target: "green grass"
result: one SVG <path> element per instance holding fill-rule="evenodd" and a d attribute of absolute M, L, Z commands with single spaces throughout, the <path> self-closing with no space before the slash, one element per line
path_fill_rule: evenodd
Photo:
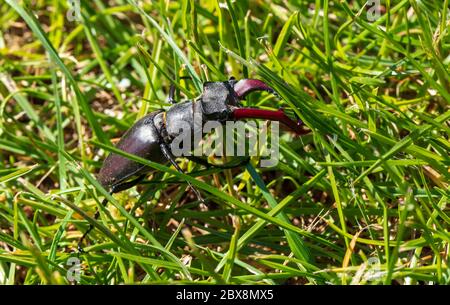
<path fill-rule="evenodd" d="M 448 1 L 386 1 L 379 19 L 370 21 L 363 1 L 273 1 L 135 1 L 117 0 L 109 7 L 102 1 L 81 1 L 82 20 L 71 22 L 66 18 L 67 2 L 54 0 L 28 1 L 8 0 L 0 4 L 0 232 L 0 284 L 69 284 L 66 275 L 72 271 L 68 258 L 77 257 L 76 244 L 91 222 L 95 227 L 85 246 L 86 253 L 81 255 L 81 284 L 155 283 L 312 284 L 449 284 L 450 219 L 449 198 L 450 9 Z M 185 175 L 169 167 L 120 152 L 111 145 L 139 118 L 152 111 L 168 107 L 166 100 L 170 84 L 177 86 L 179 100 L 200 95 L 203 81 L 227 80 L 230 76 L 261 78 L 276 90 L 282 99 L 265 94 L 251 94 L 245 105 L 270 109 L 283 108 L 302 119 L 311 132 L 301 138 L 284 131 L 280 142 L 280 162 L 275 168 L 259 168 L 257 162 L 231 170 L 209 169 L 180 158 Z M 111 151 L 156 169 L 141 186 L 111 196 L 94 180 L 104 158 Z M 198 201 L 187 185 L 187 180 L 197 187 L 208 201 L 206 205 Z M 106 208 L 99 204 L 105 196 L 111 200 Z M 130 87 L 123 88 L 123 78 L 130 81 Z M 101 212 L 98 220 L 92 218 L 98 208 Z M 180 78 L 191 75 L 192 82 Z"/>

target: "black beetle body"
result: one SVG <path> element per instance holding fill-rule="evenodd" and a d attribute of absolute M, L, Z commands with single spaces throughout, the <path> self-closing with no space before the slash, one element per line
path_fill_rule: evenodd
<path fill-rule="evenodd" d="M 238 98 L 233 90 L 231 86 L 236 81 L 232 80 L 228 82 L 208 82 L 204 84 L 203 93 L 201 96 L 193 101 L 187 101 L 175 104 L 166 111 L 159 111 L 151 113 L 142 118 L 134 124 L 132 128 L 125 133 L 117 145 L 118 148 L 128 153 L 159 163 L 172 160 L 167 160 L 161 146 L 169 147 L 171 142 L 175 137 L 179 136 L 183 126 L 188 125 L 193 133 L 202 130 L 202 126 L 195 126 L 195 121 L 194 116 L 200 116 L 202 124 L 209 120 L 225 120 L 229 118 L 233 106 L 237 106 Z M 134 176 L 138 176 L 143 174 L 150 169 L 143 165 L 116 154 L 112 153 L 106 158 L 98 176 L 98 181 L 106 188 L 110 188 L 123 182 Z"/>
<path fill-rule="evenodd" d="M 182 171 L 175 161 L 175 157 L 171 151 L 170 144 L 186 127 L 190 129 L 192 135 L 203 130 L 203 126 L 207 121 L 214 120 L 224 123 L 229 120 L 237 120 L 250 118 L 280 121 L 299 134 L 304 133 L 301 128 L 301 121 L 295 122 L 286 116 L 282 110 L 275 111 L 240 107 L 239 100 L 243 99 L 249 93 L 256 90 L 262 90 L 274 93 L 272 89 L 263 82 L 255 79 L 245 79 L 238 81 L 233 79 L 223 82 L 204 82 L 202 95 L 192 101 L 187 101 L 175 104 L 166 111 L 156 111 L 145 116 L 136 122 L 121 138 L 116 147 L 121 150 L 158 163 L 165 163 L 169 161 L 178 171 Z M 97 177 L 102 186 L 110 190 L 111 194 L 127 189 L 137 184 L 151 168 L 111 152 L 105 160 Z M 91 224 L 78 243 L 78 250 L 82 252 L 81 244 L 89 232 L 94 228 Z M 199 192 L 188 182 L 190 186 L 199 199 L 203 201 Z M 96 219 L 100 216 L 98 210 L 94 218 Z M 196 158 L 195 162 L 199 162 L 203 159 Z M 171 95 L 175 92 L 171 87 Z M 173 96 L 168 97 L 173 102 Z M 201 118 L 200 124 L 196 118 Z M 108 202 L 105 198 L 103 205 Z M 134 177 L 138 179 L 130 180 Z"/>
<path fill-rule="evenodd" d="M 117 148 L 132 154 L 157 162 L 161 162 L 165 161 L 160 148 L 159 142 L 160 134 L 154 123 L 154 118 L 164 112 L 154 112 L 149 114 L 137 121 L 133 127 L 126 132 L 116 146 Z M 122 182 L 127 180 L 132 177 L 145 173 L 145 166 L 116 154 L 110 154 L 105 160 L 98 176 L 98 180 L 104 187 L 109 188 Z"/>

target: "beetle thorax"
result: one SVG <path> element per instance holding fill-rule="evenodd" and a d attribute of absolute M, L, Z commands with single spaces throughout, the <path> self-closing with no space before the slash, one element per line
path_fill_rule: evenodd
<path fill-rule="evenodd" d="M 188 130 L 190 134 L 197 129 L 201 130 L 204 122 L 204 118 L 202 113 L 202 109 L 200 103 L 196 101 L 186 101 L 188 102 L 179 103 L 172 106 L 165 114 L 164 112 L 165 118 L 164 130 L 160 133 L 170 142 L 173 138 L 177 137 Z"/>
<path fill-rule="evenodd" d="M 234 94 L 234 92 L 229 82 L 208 82 L 204 84 L 203 93 L 200 100 L 202 108 L 203 115 L 209 120 L 217 120 L 221 121 L 229 119 L 231 108 L 229 107 L 237 105 L 237 99 Z"/>

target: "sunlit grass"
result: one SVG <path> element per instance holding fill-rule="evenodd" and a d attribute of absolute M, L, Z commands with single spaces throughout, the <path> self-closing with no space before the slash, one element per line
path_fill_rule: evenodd
<path fill-rule="evenodd" d="M 449 179 L 450 27 L 448 1 L 397 1 L 381 7 L 379 18 L 373 19 L 363 1 L 314 1 L 145 1 L 81 1 L 81 20 L 68 21 L 66 2 L 45 0 L 26 6 L 24 1 L 7 0 L 0 4 L 0 277 L 0 284 L 69 283 L 72 265 L 68 258 L 79 257 L 82 269 L 80 284 L 150 283 L 321 284 L 392 284 L 449 283 Z M 284 131 L 280 141 L 280 162 L 275 168 L 259 168 L 256 162 L 232 170 L 210 169 L 179 158 L 186 174 L 180 174 L 172 168 L 117 151 L 112 145 L 137 119 L 150 112 L 168 107 L 166 100 L 170 83 L 178 88 L 177 100 L 199 96 L 203 81 L 225 80 L 232 76 L 260 78 L 276 89 L 281 99 L 265 94 L 252 94 L 245 103 L 249 106 L 286 110 L 299 116 L 312 133 L 299 137 Z M 141 186 L 111 196 L 94 180 L 104 158 L 111 150 L 156 169 Z M 77 255 L 77 242 L 90 223 L 94 225 L 83 254 Z M 185 182 L 193 183 L 207 200 L 207 205 L 200 203 Z M 111 201 L 105 209 L 100 203 L 106 195 Z M 102 216 L 96 221 L 93 216 L 98 208 Z"/>

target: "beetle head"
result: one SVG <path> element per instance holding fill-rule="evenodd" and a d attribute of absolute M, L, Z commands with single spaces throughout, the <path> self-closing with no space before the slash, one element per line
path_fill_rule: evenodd
<path fill-rule="evenodd" d="M 254 79 L 245 79 L 238 81 L 231 77 L 229 81 L 221 82 L 206 82 L 203 86 L 203 93 L 201 99 L 201 103 L 204 115 L 211 120 L 226 120 L 230 118 L 232 112 L 235 108 L 240 106 L 239 101 L 245 98 L 250 92 L 257 91 L 266 91 L 274 93 L 274 90 L 260 80 Z"/>

